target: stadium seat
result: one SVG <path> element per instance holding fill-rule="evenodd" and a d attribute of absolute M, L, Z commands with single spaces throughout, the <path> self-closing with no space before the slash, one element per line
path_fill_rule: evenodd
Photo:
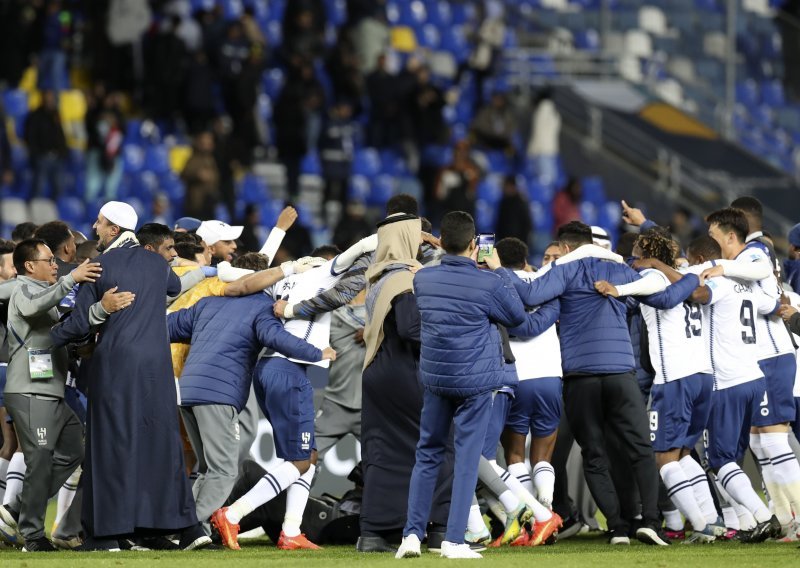
<path fill-rule="evenodd" d="M 644 6 L 639 10 L 638 17 L 638 26 L 643 30 L 657 36 L 661 36 L 666 35 L 668 31 L 667 20 L 666 16 L 662 10 L 655 6 Z"/>
<path fill-rule="evenodd" d="M 502 176 L 498 175 L 488 175 L 479 182 L 477 189 L 477 199 L 482 201 L 491 206 L 495 207 L 502 197 Z"/>
<path fill-rule="evenodd" d="M 55 202 L 50 199 L 39 197 L 31 200 L 29 206 L 30 215 L 29 220 L 39 225 L 59 219 L 59 212 Z"/>
<path fill-rule="evenodd" d="M 10 225 L 12 228 L 18 224 L 30 220 L 27 203 L 22 199 L 11 197 L 6 197 L 0 201 L 0 217 L 5 225 Z"/>
<path fill-rule="evenodd" d="M 320 176 L 322 172 L 322 168 L 319 156 L 316 151 L 311 151 L 305 155 L 301 163 L 301 174 L 310 175 Z"/>
<path fill-rule="evenodd" d="M 126 173 L 135 173 L 141 171 L 144 166 L 145 160 L 145 154 L 141 146 L 133 144 L 127 144 L 122 147 L 123 168 Z"/>
<path fill-rule="evenodd" d="M 492 233 L 495 229 L 495 222 L 496 210 L 494 206 L 481 200 L 477 200 L 475 206 L 475 222 L 476 228 L 479 233 Z"/>
<path fill-rule="evenodd" d="M 166 146 L 162 145 L 148 146 L 145 151 L 144 164 L 144 169 L 157 173 L 163 173 L 170 170 L 169 154 Z"/>
<path fill-rule="evenodd" d="M 381 163 L 379 153 L 373 148 L 363 148 L 356 151 L 353 163 L 353 173 L 365 176 L 371 179 L 379 174 L 381 167 Z"/>
<path fill-rule="evenodd" d="M 597 209 L 595 204 L 585 201 L 580 204 L 581 219 L 587 224 L 592 225 L 597 225 L 598 216 Z"/>
<path fill-rule="evenodd" d="M 394 194 L 396 185 L 395 180 L 392 176 L 384 174 L 377 177 L 372 184 L 370 190 L 367 200 L 367 204 L 370 205 L 383 207 Z"/>
<path fill-rule="evenodd" d="M 581 180 L 582 194 L 583 200 L 588 202 L 598 207 L 602 206 L 606 201 L 606 197 L 604 191 L 602 178 L 595 176 L 586 177 Z"/>
<path fill-rule="evenodd" d="M 764 103 L 773 107 L 781 107 L 785 104 L 785 100 L 782 82 L 775 80 L 762 82 L 761 88 L 761 95 Z"/>
<path fill-rule="evenodd" d="M 267 185 L 264 179 L 254 174 L 247 174 L 242 179 L 240 187 L 240 192 L 241 198 L 246 204 L 261 203 L 269 199 L 270 195 Z"/>
<path fill-rule="evenodd" d="M 265 93 L 271 100 L 275 100 L 279 95 L 284 83 L 284 72 L 279 68 L 274 68 L 264 72 L 262 79 L 262 83 Z"/>
<path fill-rule="evenodd" d="M 368 201 L 370 192 L 370 182 L 364 175 L 352 175 L 348 189 L 348 201 L 354 201 L 362 203 L 366 203 Z"/>

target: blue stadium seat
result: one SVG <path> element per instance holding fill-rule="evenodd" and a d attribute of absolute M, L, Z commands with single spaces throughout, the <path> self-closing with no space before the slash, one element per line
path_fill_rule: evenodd
<path fill-rule="evenodd" d="M 452 15 L 450 7 L 450 3 L 444 0 L 435 0 L 432 2 L 428 2 L 427 7 L 428 21 L 432 24 L 440 28 L 443 28 L 450 25 L 452 21 Z"/>
<path fill-rule="evenodd" d="M 435 25 L 427 24 L 422 27 L 422 33 L 417 35 L 417 40 L 422 46 L 432 50 L 436 50 L 439 48 L 441 41 L 439 31 Z"/>
<path fill-rule="evenodd" d="M 620 223 L 622 218 L 622 213 L 621 204 L 616 201 L 608 201 L 599 208 L 598 213 L 598 224 L 602 227 L 609 231 L 613 228 L 616 230 Z"/>
<path fill-rule="evenodd" d="M 378 176 L 377 177 L 372 184 L 367 200 L 368 205 L 380 206 L 383 207 L 393 195 L 395 192 L 395 181 L 392 176 L 383 174 Z"/>
<path fill-rule="evenodd" d="M 235 20 L 240 18 L 243 13 L 244 7 L 241 0 L 222 0 L 223 13 L 226 20 Z"/>
<path fill-rule="evenodd" d="M 254 174 L 248 174 L 243 177 L 240 188 L 240 195 L 245 204 L 260 203 L 269 200 L 270 196 L 267 185 L 264 179 Z"/>
<path fill-rule="evenodd" d="M 304 156 L 301 165 L 301 173 L 309 175 L 315 175 L 319 176 L 322 172 L 322 168 L 319 156 L 316 151 L 311 151 Z"/>
<path fill-rule="evenodd" d="M 532 201 L 529 205 L 530 214 L 536 231 L 550 234 L 553 229 L 553 217 L 549 205 L 545 206 L 538 202 Z"/>
<path fill-rule="evenodd" d="M 141 171 L 144 166 L 145 160 L 145 153 L 141 146 L 133 144 L 125 144 L 122 149 L 123 170 L 128 173 L 133 173 Z"/>
<path fill-rule="evenodd" d="M 759 102 L 759 94 L 758 85 L 752 78 L 736 84 L 736 101 L 741 103 L 750 108 L 755 107 Z"/>
<path fill-rule="evenodd" d="M 282 29 L 280 20 L 270 20 L 262 31 L 263 31 L 266 37 L 268 45 L 273 45 L 277 46 L 282 45 Z"/>
<path fill-rule="evenodd" d="M 511 172 L 512 168 L 512 163 L 508 156 L 503 151 L 487 151 L 485 154 L 489 164 L 489 169 L 491 173 L 507 174 Z"/>
<path fill-rule="evenodd" d="M 352 175 L 348 189 L 348 201 L 353 201 L 362 203 L 366 203 L 369 198 L 370 190 L 370 182 L 364 175 Z"/>
<path fill-rule="evenodd" d="M 462 62 L 466 60 L 469 54 L 470 49 L 465 37 L 465 33 L 462 26 L 454 25 L 441 30 L 441 41 L 440 45 L 442 50 L 450 52 L 458 62 Z"/>
<path fill-rule="evenodd" d="M 262 77 L 262 83 L 265 93 L 269 96 L 271 100 L 275 100 L 282 89 L 284 82 L 284 72 L 279 68 L 274 68 L 265 72 Z"/>
<path fill-rule="evenodd" d="M 423 165 L 438 167 L 444 166 L 448 164 L 452 161 L 452 148 L 448 146 L 434 145 L 428 145 L 423 148 L 422 151 L 421 161 Z"/>
<path fill-rule="evenodd" d="M 476 228 L 479 233 L 490 233 L 495 230 L 496 214 L 496 208 L 492 205 L 481 200 L 477 200 L 475 206 L 475 222 Z"/>
<path fill-rule="evenodd" d="M 753 111 L 752 115 L 754 120 L 758 126 L 764 127 L 768 127 L 773 123 L 774 119 L 774 112 L 772 108 L 766 105 L 758 105 Z"/>
<path fill-rule="evenodd" d="M 147 170 L 157 173 L 164 173 L 170 171 L 169 162 L 169 153 L 165 145 L 155 145 L 154 146 L 150 146 L 145 150 L 144 167 Z"/>
<path fill-rule="evenodd" d="M 380 155 L 381 173 L 397 177 L 405 175 L 408 173 L 408 168 L 403 157 L 393 150 L 381 150 Z"/>
<path fill-rule="evenodd" d="M 159 186 L 162 191 L 167 194 L 174 208 L 177 203 L 182 203 L 185 195 L 185 188 L 183 183 L 179 177 L 171 172 L 159 176 Z"/>
<path fill-rule="evenodd" d="M 582 50 L 597 51 L 600 49 L 600 39 L 598 30 L 591 28 L 585 30 L 581 30 L 576 33 L 574 37 L 575 43 L 575 47 Z"/>
<path fill-rule="evenodd" d="M 257 110 L 259 118 L 265 123 L 270 122 L 272 117 L 272 103 L 270 97 L 263 93 L 258 96 L 257 103 Z"/>
<path fill-rule="evenodd" d="M 214 210 L 215 219 L 231 224 L 232 222 L 230 213 L 226 205 L 222 203 L 217 203 Z"/>
<path fill-rule="evenodd" d="M 24 124 L 28 111 L 28 104 L 27 95 L 24 91 L 16 89 L 12 89 L 5 92 L 3 96 L 3 104 L 7 116 L 13 120 L 15 125 L 15 131 L 18 137 L 24 136 Z"/>
<path fill-rule="evenodd" d="M 347 9 L 346 0 L 326 0 L 325 2 L 326 14 L 328 22 L 336 27 L 340 27 L 346 23 L 347 19 Z"/>
<path fill-rule="evenodd" d="M 761 86 L 761 93 L 763 102 L 768 105 L 775 107 L 784 107 L 785 101 L 783 86 L 781 82 L 777 80 L 773 80 L 771 81 L 764 81 Z"/>
<path fill-rule="evenodd" d="M 582 220 L 587 224 L 592 225 L 596 225 L 598 221 L 598 214 L 597 207 L 592 203 L 585 201 L 581 203 L 579 208 L 581 213 Z"/>
<path fill-rule="evenodd" d="M 492 206 L 496 206 L 502 197 L 502 177 L 498 175 L 488 175 L 479 182 L 477 189 L 477 199 L 482 201 Z"/>
<path fill-rule="evenodd" d="M 263 225 L 273 227 L 276 223 L 278 218 L 285 205 L 279 200 L 268 200 L 261 203 L 261 221 Z"/>
<path fill-rule="evenodd" d="M 583 200 L 592 204 L 598 207 L 602 206 L 606 201 L 602 178 L 595 176 L 583 178 L 581 181 Z"/>
<path fill-rule="evenodd" d="M 365 176 L 371 179 L 379 174 L 381 167 L 380 157 L 377 151 L 373 148 L 363 148 L 356 151 L 353 163 L 353 173 Z"/>
<path fill-rule="evenodd" d="M 85 213 L 85 206 L 82 199 L 75 197 L 60 197 L 57 202 L 57 206 L 59 214 L 59 218 L 71 226 L 73 226 L 83 220 Z"/>

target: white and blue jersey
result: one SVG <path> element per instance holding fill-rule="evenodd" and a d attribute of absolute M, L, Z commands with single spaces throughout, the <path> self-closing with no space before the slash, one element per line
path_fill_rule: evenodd
<path fill-rule="evenodd" d="M 265 291 L 269 295 L 276 300 L 280 299 L 285 300 L 291 304 L 295 304 L 315 297 L 319 294 L 335 286 L 345 271 L 335 272 L 335 258 L 318 267 L 301 274 L 294 274 L 281 280 Z M 299 319 L 292 319 L 285 321 L 284 326 L 289 333 L 308 342 L 321 350 L 329 347 L 330 335 L 331 312 L 311 316 L 309 320 Z M 313 362 L 289 358 L 290 361 L 306 364 L 310 364 L 326 368 L 330 365 L 328 360 Z M 286 357 L 278 352 L 273 352 L 268 356 L 277 357 Z"/>

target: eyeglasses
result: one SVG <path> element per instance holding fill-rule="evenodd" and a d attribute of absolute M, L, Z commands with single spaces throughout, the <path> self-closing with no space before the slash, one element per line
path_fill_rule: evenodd
<path fill-rule="evenodd" d="M 56 257 L 53 257 L 55 256 L 45 259 L 35 259 L 29 260 L 32 262 L 47 262 L 51 265 L 55 265 L 57 264 Z"/>

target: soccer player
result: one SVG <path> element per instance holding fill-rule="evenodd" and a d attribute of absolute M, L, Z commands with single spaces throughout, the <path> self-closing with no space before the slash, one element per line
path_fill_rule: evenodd
<path fill-rule="evenodd" d="M 771 498 L 777 519 L 786 530 L 793 519 L 792 511 L 800 511 L 800 466 L 789 444 L 788 436 L 790 425 L 796 418 L 793 391 L 797 366 L 793 342 L 784 322 L 778 317 L 768 314 L 754 316 L 752 334 L 746 338 L 757 346 L 759 353 L 759 365 L 765 377 L 767 392 L 764 409 L 754 420 L 749 443 L 761 466 L 763 479 Z M 726 274 L 741 277 L 770 297 L 775 303 L 780 303 L 782 294 L 781 285 L 773 273 L 776 267 L 767 244 L 748 233 L 748 222 L 751 217 L 739 209 L 727 208 L 708 215 L 709 235 L 720 245 L 724 261 L 704 273 L 708 275 Z M 743 320 L 750 317 L 750 312 L 741 314 Z"/>
<path fill-rule="evenodd" d="M 751 425 L 768 417 L 771 412 L 764 375 L 758 364 L 760 350 L 756 341 L 756 317 L 777 311 L 779 304 L 751 282 L 726 277 L 708 279 L 706 283 L 708 297 L 704 301 L 704 315 L 708 322 L 710 357 L 714 387 L 708 429 L 707 461 L 725 492 L 754 515 L 757 525 L 747 538 L 747 542 L 758 542 L 780 535 L 781 524 L 760 499 L 737 462 L 743 458 Z M 697 265 L 702 260 L 717 261 L 722 254 L 718 241 L 709 237 L 700 237 L 691 243 L 688 252 L 690 264 Z M 735 214 L 727 218 L 713 217 L 715 229 L 719 228 L 717 221 L 722 221 L 725 228 L 736 227 L 731 231 L 736 240 L 743 244 L 746 231 L 739 222 L 733 221 Z"/>
<path fill-rule="evenodd" d="M 703 468 L 691 457 L 691 450 L 700 439 L 707 424 L 711 408 L 711 395 L 713 384 L 709 355 L 704 343 L 704 333 L 708 333 L 703 321 L 701 307 L 689 299 L 669 309 L 658 309 L 642 303 L 641 310 L 647 329 L 650 360 L 655 371 L 650 414 L 651 438 L 659 471 L 670 498 L 679 511 L 691 522 L 694 533 L 686 542 L 711 542 L 715 540 L 714 525 L 718 516 Z M 640 235 L 634 246 L 633 255 L 641 259 L 653 259 L 674 270 L 675 252 L 670 235 L 658 229 L 649 229 Z M 669 282 L 665 274 L 651 268 L 643 270 L 642 274 L 654 274 Z"/>
<path fill-rule="evenodd" d="M 319 549 L 316 545 L 307 540 L 299 530 L 315 470 L 316 454 L 314 439 L 314 415 L 313 390 L 306 374 L 307 365 L 313 365 L 328 368 L 328 362 L 306 361 L 290 359 L 279 353 L 271 353 L 259 360 L 254 373 L 254 388 L 261 410 L 272 425 L 277 456 L 286 461 L 267 474 L 246 494 L 228 507 L 217 510 L 211 517 L 211 522 L 219 532 L 226 547 L 238 550 L 238 524 L 243 517 L 288 488 L 286 516 L 277 546 L 282 549 Z M 319 266 L 302 274 L 294 274 L 278 282 L 266 292 L 274 298 L 296 303 L 313 297 L 322 291 L 333 287 L 359 256 L 376 248 L 378 238 L 374 235 L 363 239 L 344 252 L 327 261 L 321 258 Z M 320 349 L 329 347 L 331 314 L 327 313 L 311 320 L 290 320 L 285 323 L 286 330 Z M 338 250 L 334 247 L 324 247 L 311 254 L 334 256 Z"/>

